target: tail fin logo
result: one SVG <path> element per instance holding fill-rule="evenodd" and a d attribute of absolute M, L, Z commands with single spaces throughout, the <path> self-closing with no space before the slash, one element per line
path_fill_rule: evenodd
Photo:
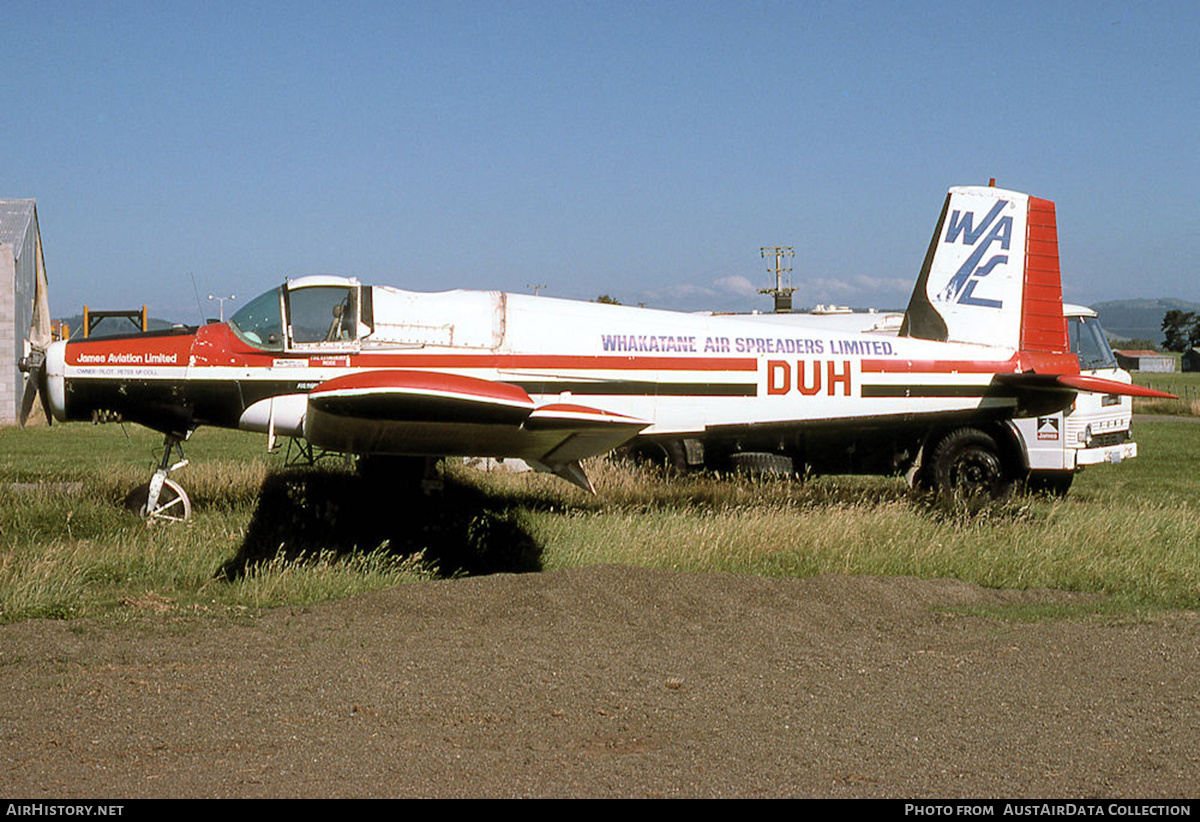
<path fill-rule="evenodd" d="M 985 298 L 974 293 L 980 282 L 990 274 L 996 266 L 1006 264 L 1009 259 L 1007 254 L 997 253 L 984 260 L 991 250 L 994 243 L 999 243 L 999 251 L 1009 251 L 1014 219 L 1010 216 L 1000 217 L 1001 211 L 1009 204 L 1009 200 L 998 200 L 979 224 L 975 224 L 975 212 L 954 210 L 951 214 L 943 243 L 954 244 L 961 241 L 963 245 L 974 248 L 972 252 L 948 282 L 936 299 L 942 302 L 952 302 L 965 305 L 999 309 L 1003 307 L 1003 300 Z"/>

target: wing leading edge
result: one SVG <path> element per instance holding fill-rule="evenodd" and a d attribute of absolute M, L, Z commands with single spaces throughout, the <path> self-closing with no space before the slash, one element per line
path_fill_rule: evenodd
<path fill-rule="evenodd" d="M 1068 406 L 1077 392 L 1086 392 L 1146 398 L 1177 399 L 1175 395 L 1138 385 L 1087 375 L 1028 372 L 996 374 L 993 381 L 1016 395 L 1020 406 L 1027 415 L 1046 413 L 1052 410 L 1060 410 Z"/>
<path fill-rule="evenodd" d="M 318 447 L 360 454 L 517 457 L 556 474 L 589 491 L 594 490 L 579 464 L 582 458 L 605 453 L 639 433 L 649 422 L 594 408 L 564 402 L 538 406 L 525 390 L 513 384 L 439 372 L 391 370 L 356 373 L 326 381 L 309 392 L 303 426 L 304 437 Z"/>

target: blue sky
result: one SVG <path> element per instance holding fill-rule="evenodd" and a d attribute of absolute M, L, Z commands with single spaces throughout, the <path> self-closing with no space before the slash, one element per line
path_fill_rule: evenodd
<path fill-rule="evenodd" d="M 201 295 L 234 293 L 237 305 L 291 276 L 328 271 L 410 289 L 491 288 L 518 291 L 543 283 L 549 295 L 588 299 L 602 293 L 658 307 L 733 310 L 770 307 L 754 290 L 770 284 L 759 246 L 793 245 L 797 304 L 905 305 L 948 186 L 997 182 L 1057 201 L 1065 296 L 1076 302 L 1165 295 L 1200 301 L 1200 276 L 1193 249 L 1200 241 L 1200 2 L 499 2 L 4 2 L 5 8 L 3 172 L 0 197 L 37 197 L 54 314 L 149 304 L 152 314 L 194 323 L 198 315 L 191 274 Z"/>

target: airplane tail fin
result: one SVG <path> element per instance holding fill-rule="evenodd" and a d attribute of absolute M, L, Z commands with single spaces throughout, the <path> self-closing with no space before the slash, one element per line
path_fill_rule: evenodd
<path fill-rule="evenodd" d="M 998 383 L 1035 398 L 1040 394 L 1055 394 L 1050 407 L 1073 392 L 1084 391 L 1145 397 L 1174 398 L 1165 392 L 1102 378 L 1080 375 L 1077 362 L 1070 354 L 1067 326 L 1063 311 L 1055 209 L 1054 202 L 989 186 L 950 188 L 900 330 L 900 335 L 933 340 L 983 344 L 1016 349 L 1018 371 L 996 376 Z"/>
<path fill-rule="evenodd" d="M 1055 209 L 1054 202 L 998 188 L 974 186 L 950 188 L 901 328 L 901 336 L 1009 347 L 1030 353 L 1061 354 L 1068 352 L 1067 326 L 1063 314 Z"/>

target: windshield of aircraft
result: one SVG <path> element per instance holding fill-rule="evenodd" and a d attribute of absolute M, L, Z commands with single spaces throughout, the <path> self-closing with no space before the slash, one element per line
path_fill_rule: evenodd
<path fill-rule="evenodd" d="M 1118 367 L 1115 357 L 1108 343 L 1098 319 L 1094 317 L 1068 317 L 1068 325 L 1071 351 L 1078 356 L 1080 370 L 1114 369 Z"/>
<path fill-rule="evenodd" d="M 308 286 L 290 290 L 288 295 L 290 324 L 293 343 L 303 344 L 345 342 L 353 341 L 356 337 L 357 325 L 351 289 L 345 286 Z"/>
<path fill-rule="evenodd" d="M 283 350 L 283 341 L 280 298 L 280 289 L 276 288 L 257 297 L 234 314 L 228 324 L 242 340 L 258 348 L 272 350 Z"/>

